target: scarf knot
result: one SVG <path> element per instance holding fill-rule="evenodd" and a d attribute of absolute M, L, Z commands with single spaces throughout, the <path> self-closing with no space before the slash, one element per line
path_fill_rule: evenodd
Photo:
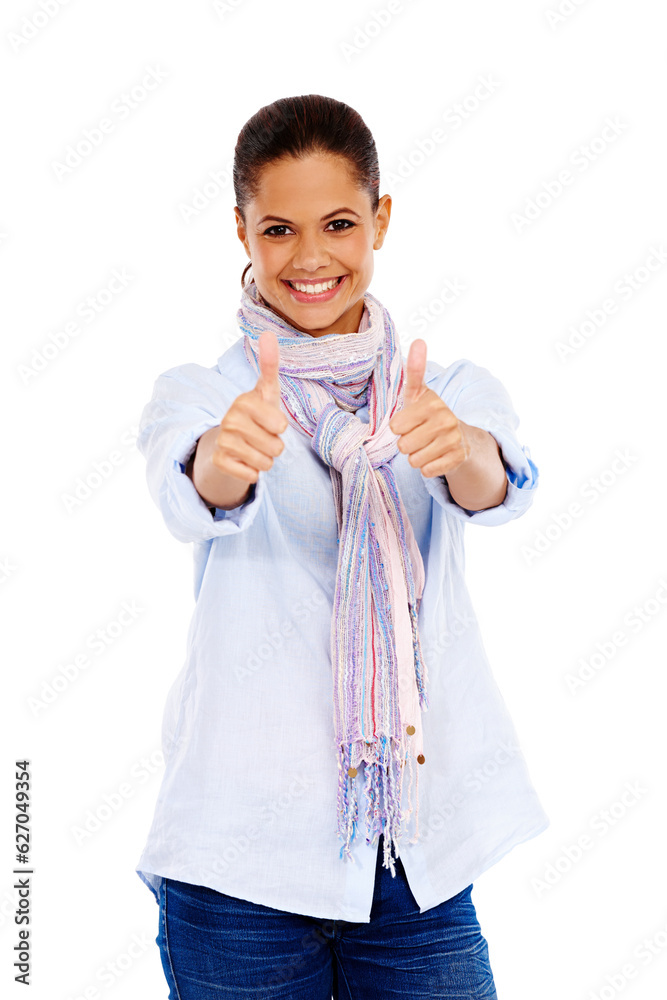
<path fill-rule="evenodd" d="M 325 463 L 342 473 L 347 460 L 354 455 L 358 458 L 367 430 L 358 418 L 354 419 L 352 415 L 341 410 L 332 400 L 320 410 L 318 421 L 311 443 L 313 449 Z"/>
<path fill-rule="evenodd" d="M 333 400 L 321 409 L 315 432 L 311 444 L 313 449 L 325 463 L 342 473 L 347 462 L 351 457 L 358 463 L 364 454 L 369 466 L 376 470 L 391 461 L 397 452 L 395 436 L 390 434 L 368 436 L 368 426 L 353 415 L 342 411 Z"/>

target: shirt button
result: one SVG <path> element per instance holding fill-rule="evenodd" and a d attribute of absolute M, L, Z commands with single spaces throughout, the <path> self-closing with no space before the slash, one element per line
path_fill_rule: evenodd
<path fill-rule="evenodd" d="M 353 767 L 349 767 L 347 772 L 349 776 L 353 778 L 356 777 L 357 773 L 357 769 Z"/>
<path fill-rule="evenodd" d="M 411 725 L 408 725 L 406 731 L 408 735 L 413 735 L 415 732 L 415 727 Z"/>
<path fill-rule="evenodd" d="M 418 763 L 420 764 L 424 764 L 425 762 L 425 758 L 423 754 L 420 754 L 417 758 Z"/>

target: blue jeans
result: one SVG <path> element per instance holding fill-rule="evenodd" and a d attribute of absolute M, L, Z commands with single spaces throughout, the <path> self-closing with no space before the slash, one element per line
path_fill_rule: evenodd
<path fill-rule="evenodd" d="M 396 878 L 382 866 L 382 843 L 380 839 L 370 923 L 329 920 L 291 913 L 228 896 L 210 888 L 163 878 L 159 896 L 159 931 L 156 938 L 171 1000 L 255 1000 L 267 1000 L 392 1000 L 449 998 L 453 1000 L 497 1000 L 486 940 L 482 935 L 471 896 L 472 885 L 421 915 L 409 887 L 400 858 L 396 860 Z"/>

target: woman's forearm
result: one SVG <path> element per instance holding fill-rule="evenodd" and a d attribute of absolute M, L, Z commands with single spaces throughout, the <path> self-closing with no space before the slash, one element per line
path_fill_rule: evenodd
<path fill-rule="evenodd" d="M 186 472 L 201 497 L 209 506 L 227 510 L 237 507 L 247 499 L 253 484 L 246 483 L 221 471 L 211 461 L 216 438 L 220 429 L 217 425 L 205 432 L 199 439 L 195 451 L 186 465 Z"/>
<path fill-rule="evenodd" d="M 472 511 L 482 510 L 499 505 L 505 499 L 507 484 L 507 476 L 501 457 L 499 445 L 490 433 L 480 428 L 460 422 L 470 454 L 465 462 L 456 469 L 445 474 L 451 496 L 464 509 Z"/>

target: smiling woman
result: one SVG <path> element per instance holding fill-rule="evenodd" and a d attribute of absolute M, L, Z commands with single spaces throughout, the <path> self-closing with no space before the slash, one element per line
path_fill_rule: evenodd
<path fill-rule="evenodd" d="M 238 204 L 235 209 L 238 235 L 252 263 L 252 276 L 267 305 L 292 325 L 315 336 L 358 330 L 364 307 L 363 297 L 373 275 L 373 252 L 383 245 L 392 207 L 389 194 L 378 199 L 379 173 L 376 159 L 371 155 L 372 137 L 357 113 L 343 104 L 335 113 L 323 98 L 319 109 L 319 127 L 302 134 L 300 146 L 294 149 L 293 136 L 297 124 L 274 132 L 264 129 L 260 113 L 245 126 L 237 143 L 234 176 Z M 262 140 L 265 147 L 258 156 L 257 147 Z M 363 141 L 351 142 L 355 134 Z"/>
<path fill-rule="evenodd" d="M 351 168 L 337 157 L 315 153 L 301 159 L 284 159 L 265 167 L 255 197 L 242 214 L 239 206 L 235 209 L 239 236 L 252 262 L 253 277 L 264 299 L 273 310 L 297 328 L 318 336 L 358 329 L 364 306 L 363 297 L 373 273 L 373 251 L 381 248 L 389 221 L 391 202 L 389 194 L 383 197 L 377 211 L 373 212 L 369 197 L 356 183 Z M 289 205 L 292 217 L 288 220 L 283 214 Z M 332 203 L 343 207 L 330 209 Z"/>
<path fill-rule="evenodd" d="M 531 782 L 510 717 L 488 667 L 463 576 L 465 523 L 501 524 L 521 515 L 531 504 L 539 473 L 516 436 L 518 421 L 505 387 L 486 370 L 463 358 L 444 367 L 426 359 L 426 343 L 416 339 L 404 360 L 390 312 L 369 291 L 375 253 L 385 242 L 391 211 L 390 195 L 381 196 L 374 138 L 356 110 L 331 98 L 309 95 L 279 100 L 257 112 L 242 128 L 234 153 L 235 229 L 250 260 L 237 315 L 242 335 L 210 368 L 188 363 L 160 375 L 141 419 L 138 446 L 146 458 L 149 488 L 174 536 L 195 543 L 195 608 L 186 661 L 170 692 L 163 721 L 164 778 L 147 842 L 136 870 L 160 903 L 158 942 L 172 1000 L 221 996 L 313 998 L 459 997 L 496 998 L 488 951 L 471 897 L 473 880 L 515 846 L 545 829 L 549 822 Z"/>

